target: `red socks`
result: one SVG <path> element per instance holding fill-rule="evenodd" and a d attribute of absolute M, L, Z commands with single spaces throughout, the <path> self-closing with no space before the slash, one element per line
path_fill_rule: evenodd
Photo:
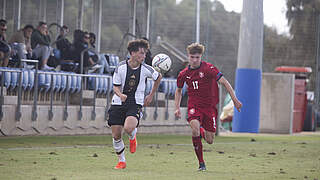
<path fill-rule="evenodd" d="M 201 137 L 205 139 L 205 131 L 203 127 L 200 127 L 200 139 Z"/>
<path fill-rule="evenodd" d="M 198 137 L 192 137 L 192 140 L 195 152 L 197 157 L 199 161 L 199 163 L 204 162 L 203 157 L 203 151 L 202 144 L 200 136 L 196 136 Z"/>

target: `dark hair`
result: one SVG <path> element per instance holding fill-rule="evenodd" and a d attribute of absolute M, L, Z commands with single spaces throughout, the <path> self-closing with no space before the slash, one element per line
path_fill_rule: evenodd
<path fill-rule="evenodd" d="M 90 38 L 92 38 L 96 39 L 96 35 L 92 32 L 89 33 Z"/>
<path fill-rule="evenodd" d="M 63 25 L 60 29 L 60 31 L 64 31 L 64 29 L 70 29 L 65 25 Z"/>
<path fill-rule="evenodd" d="M 7 21 L 3 19 L 0 19 L 0 23 L 8 24 L 7 23 Z"/>
<path fill-rule="evenodd" d="M 127 51 L 128 49 L 129 53 L 139 51 L 139 48 L 145 48 L 146 50 L 149 49 L 149 45 L 148 41 L 147 41 L 143 39 L 136 39 L 138 40 L 133 40 L 128 42 Z"/>
<path fill-rule="evenodd" d="M 0 19 L 0 26 L 5 26 L 7 23 L 7 21 L 3 19 Z"/>
<path fill-rule="evenodd" d="M 149 42 L 149 39 L 147 37 L 143 37 L 141 38 Z"/>
<path fill-rule="evenodd" d="M 25 30 L 29 28 L 33 30 L 34 28 L 32 25 L 28 24 L 26 25 L 25 25 L 23 29 Z"/>
<path fill-rule="evenodd" d="M 78 29 L 74 30 L 73 38 L 74 36 L 73 41 L 74 43 L 77 42 L 81 41 L 79 42 L 81 42 L 83 38 L 84 34 L 84 32 L 82 30 Z"/>
<path fill-rule="evenodd" d="M 47 23 L 42 21 L 41 20 L 38 24 L 39 27 L 43 25 L 47 25 Z"/>

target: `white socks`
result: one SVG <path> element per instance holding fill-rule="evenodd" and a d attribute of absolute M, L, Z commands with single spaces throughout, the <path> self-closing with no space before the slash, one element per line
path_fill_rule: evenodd
<path fill-rule="evenodd" d="M 113 146 L 117 155 L 118 155 L 119 161 L 120 162 L 125 162 L 126 160 L 125 161 L 125 156 L 124 152 L 125 148 L 124 143 L 122 139 L 116 140 L 113 137 Z M 137 128 L 136 128 L 129 134 L 127 135 L 129 135 L 129 139 L 133 140 L 137 132 Z"/>
<path fill-rule="evenodd" d="M 118 155 L 119 161 L 120 162 L 125 162 L 125 157 L 124 153 L 125 147 L 122 139 L 116 140 L 113 137 L 113 146 L 115 150 L 117 155 Z"/>
<path fill-rule="evenodd" d="M 129 135 L 128 133 L 129 139 L 133 140 L 137 132 L 137 128 L 135 128 Z"/>

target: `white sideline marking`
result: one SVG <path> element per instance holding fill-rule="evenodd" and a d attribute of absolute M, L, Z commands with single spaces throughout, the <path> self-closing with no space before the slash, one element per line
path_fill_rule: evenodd
<path fill-rule="evenodd" d="M 0 148 L 0 150 L 7 150 L 11 151 L 20 150 L 44 150 L 49 149 L 47 150 L 54 149 L 63 149 L 82 148 L 99 148 L 112 147 L 111 143 L 110 145 L 83 145 L 65 146 L 61 146 L 43 147 L 25 147 L 7 148 Z M 276 142 L 270 141 L 266 142 L 214 142 L 213 145 L 218 144 L 272 144 L 270 143 L 274 144 Z M 141 144 L 138 146 L 192 146 L 192 143 L 188 144 Z M 312 143 L 312 141 L 293 141 L 289 143 L 291 143 L 295 144 L 307 142 L 310 143 Z M 283 141 L 279 142 L 280 143 Z M 205 142 L 204 144 L 206 144 Z"/>

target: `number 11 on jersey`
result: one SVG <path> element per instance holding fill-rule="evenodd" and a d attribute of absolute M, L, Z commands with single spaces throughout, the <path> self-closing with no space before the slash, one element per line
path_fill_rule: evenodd
<path fill-rule="evenodd" d="M 192 81 L 193 87 L 195 89 L 199 89 L 198 85 L 198 81 Z"/>

